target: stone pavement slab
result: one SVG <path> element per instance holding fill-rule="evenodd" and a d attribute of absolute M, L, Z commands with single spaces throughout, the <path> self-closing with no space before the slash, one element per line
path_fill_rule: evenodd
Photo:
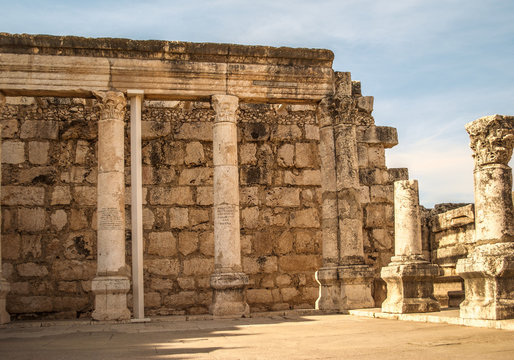
<path fill-rule="evenodd" d="M 203 359 L 399 359 L 514 359 L 514 333 L 510 331 L 467 327 L 443 324 L 421 323 L 368 318 L 348 315 L 297 315 L 252 318 L 137 323 L 107 324 L 90 324 L 82 322 L 63 322 L 49 327 L 7 327 L 0 329 L 0 359 Z"/>

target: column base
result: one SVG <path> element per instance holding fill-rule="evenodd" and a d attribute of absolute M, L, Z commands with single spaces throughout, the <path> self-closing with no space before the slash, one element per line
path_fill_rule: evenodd
<path fill-rule="evenodd" d="M 476 247 L 472 253 L 465 259 L 458 260 L 457 265 L 457 273 L 464 279 L 465 299 L 460 305 L 460 318 L 492 320 L 514 319 L 514 244 L 510 243 L 501 243 L 497 244 L 485 245 Z"/>
<path fill-rule="evenodd" d="M 246 287 L 249 282 L 248 276 L 243 273 L 213 273 L 210 278 L 210 284 L 213 289 L 212 305 L 210 307 L 210 314 L 217 316 L 233 315 L 246 316 L 250 314 L 249 307 L 246 301 Z"/>
<path fill-rule="evenodd" d="M 382 306 L 382 312 L 391 313 L 423 313 L 440 311 L 440 303 L 435 299 L 433 283 L 435 278 L 441 274 L 439 267 L 426 261 L 415 260 L 410 262 L 392 262 L 381 270 L 381 277 L 387 284 L 387 297 Z"/>
<path fill-rule="evenodd" d="M 373 308 L 375 304 L 372 294 L 372 290 L 374 278 L 374 272 L 369 265 L 347 265 L 343 266 L 338 266 L 338 275 L 340 283 L 340 310 L 342 313 L 352 309 Z"/>
<path fill-rule="evenodd" d="M 92 280 L 92 290 L 95 295 L 95 309 L 93 312 L 92 316 L 94 320 L 125 320 L 130 319 L 131 315 L 127 305 L 127 293 L 130 288 L 130 282 L 128 278 L 120 276 L 98 276 Z"/>
<path fill-rule="evenodd" d="M 320 286 L 320 295 L 315 304 L 315 308 L 321 310 L 331 310 L 338 311 L 341 307 L 340 300 L 340 284 L 338 276 L 337 267 L 325 267 L 319 269 L 316 274 L 316 279 Z"/>
<path fill-rule="evenodd" d="M 9 322 L 10 322 L 10 316 L 6 309 L 6 298 L 7 294 L 10 290 L 10 284 L 5 279 L 1 278 L 0 279 L 0 324 L 5 324 Z"/>

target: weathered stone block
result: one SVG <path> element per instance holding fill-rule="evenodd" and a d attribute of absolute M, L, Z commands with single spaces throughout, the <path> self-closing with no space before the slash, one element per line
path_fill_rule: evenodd
<path fill-rule="evenodd" d="M 296 143 L 295 148 L 295 163 L 296 167 L 301 168 L 315 168 L 319 166 L 318 155 L 318 145 L 314 143 Z"/>
<path fill-rule="evenodd" d="M 295 150 L 294 145 L 290 144 L 284 144 L 278 149 L 277 156 L 277 163 L 279 166 L 286 167 L 292 167 L 294 164 L 294 152 Z"/>
<path fill-rule="evenodd" d="M 257 152 L 257 144 L 255 143 L 247 143 L 241 145 L 238 150 L 239 156 L 239 163 L 242 164 L 248 164 L 255 165 L 257 162 L 256 154 Z"/>
<path fill-rule="evenodd" d="M 2 258 L 10 260 L 17 260 L 20 256 L 21 242 L 21 238 L 19 234 L 15 233 L 16 234 L 2 234 L 2 245 L 1 243 L 2 249 Z"/>
<path fill-rule="evenodd" d="M 155 187 L 150 189 L 149 198 L 149 203 L 155 205 L 194 205 L 192 189 L 186 185 L 184 187 L 177 187 L 173 188 L 165 187 Z"/>
<path fill-rule="evenodd" d="M 57 231 L 61 231 L 64 228 L 68 221 L 68 219 L 66 211 L 62 210 L 55 210 L 50 217 L 51 224 L 54 226 Z"/>
<path fill-rule="evenodd" d="M 143 224 L 143 229 L 146 230 L 152 229 L 155 222 L 155 218 L 153 213 L 151 209 L 145 208 L 143 208 L 142 220 Z"/>
<path fill-rule="evenodd" d="M 197 205 L 208 206 L 213 205 L 213 187 L 211 186 L 200 186 L 196 188 L 196 203 Z"/>
<path fill-rule="evenodd" d="M 50 143 L 46 142 L 32 141 L 34 142 L 29 142 L 29 160 L 32 164 L 36 164 L 40 165 L 45 164 L 48 162 L 48 156 L 49 144 Z"/>
<path fill-rule="evenodd" d="M 186 165 L 199 165 L 204 163 L 205 161 L 205 157 L 204 153 L 203 146 L 200 142 L 194 141 L 196 142 L 191 142 L 186 145 L 186 148 L 185 152 L 186 154 L 184 160 Z"/>
<path fill-rule="evenodd" d="M 170 226 L 172 228 L 183 228 L 188 226 L 189 224 L 189 213 L 187 208 L 178 208 L 174 207 L 176 208 L 170 208 L 169 212 Z"/>
<path fill-rule="evenodd" d="M 23 258 L 31 257 L 36 259 L 40 257 L 42 253 L 41 239 L 42 235 L 22 235 L 21 239 L 22 249 L 22 254 Z"/>
<path fill-rule="evenodd" d="M 302 134 L 301 129 L 296 125 L 283 125 L 279 124 L 276 129 L 272 132 L 271 139 L 274 140 L 295 140 L 301 138 Z"/>
<path fill-rule="evenodd" d="M 288 302 L 286 301 L 290 301 L 294 298 L 299 295 L 298 289 L 290 287 L 288 288 L 281 288 L 280 291 L 283 301 Z"/>
<path fill-rule="evenodd" d="M 314 140 L 319 141 L 320 139 L 319 127 L 316 125 L 305 124 L 305 138 L 308 140 Z"/>
<path fill-rule="evenodd" d="M 20 164 L 25 162 L 25 143 L 18 141 L 4 141 L 1 145 L 1 159 L 2 163 L 7 164 Z"/>
<path fill-rule="evenodd" d="M 143 140 L 157 139 L 161 137 L 164 137 L 170 134 L 171 130 L 171 123 L 167 121 L 141 121 L 141 136 Z"/>
<path fill-rule="evenodd" d="M 285 272 L 309 271 L 313 271 L 318 269 L 321 265 L 321 256 L 317 255 L 286 255 L 279 258 L 279 262 L 278 263 L 280 271 Z"/>
<path fill-rule="evenodd" d="M 391 185 L 374 185 L 370 187 L 370 198 L 371 202 L 376 203 L 385 202 L 389 203 L 393 203 L 394 199 L 393 190 L 393 186 Z"/>
<path fill-rule="evenodd" d="M 182 123 L 179 128 L 175 130 L 175 139 L 188 140 L 212 141 L 213 129 L 212 131 L 213 123 L 211 122 L 189 122 L 187 123 Z"/>
<path fill-rule="evenodd" d="M 14 138 L 16 134 L 18 131 L 18 120 L 14 120 L 10 119 L 12 120 L 2 120 L 1 126 L 1 130 L 2 138 L 6 139 L 7 138 Z"/>
<path fill-rule="evenodd" d="M 193 277 L 181 277 L 177 278 L 177 280 L 178 283 L 180 288 L 184 290 L 191 290 L 195 289 L 195 278 Z"/>
<path fill-rule="evenodd" d="M 258 191 L 259 191 L 258 187 L 240 187 L 239 193 L 240 203 L 241 206 L 246 206 L 257 205 L 259 204 Z"/>
<path fill-rule="evenodd" d="M 310 227 L 318 228 L 320 227 L 320 223 L 318 210 L 314 208 L 310 208 L 301 210 L 291 213 L 290 218 L 290 223 L 292 227 L 307 228 L 312 228 Z"/>
<path fill-rule="evenodd" d="M 250 303 L 271 303 L 273 302 L 273 298 L 271 290 L 265 289 L 248 289 L 247 292 L 247 301 Z"/>
<path fill-rule="evenodd" d="M 281 235 L 276 239 L 273 245 L 274 251 L 275 254 L 280 255 L 286 254 L 291 252 L 293 247 L 293 235 L 291 231 L 289 230 L 285 230 L 287 231 L 283 231 Z"/>
<path fill-rule="evenodd" d="M 213 232 L 204 232 L 199 235 L 199 248 L 201 253 L 206 256 L 211 257 L 209 256 L 214 256 L 214 236 Z"/>
<path fill-rule="evenodd" d="M 388 171 L 388 182 L 393 183 L 396 181 L 401 180 L 408 180 L 409 178 L 408 169 L 406 168 L 390 168 L 386 171 Z"/>
<path fill-rule="evenodd" d="M 34 263 L 30 262 L 28 263 L 24 263 L 16 266 L 16 269 L 19 275 L 23 277 L 42 277 L 47 275 L 48 274 L 48 270 L 45 265 L 41 265 Z"/>
<path fill-rule="evenodd" d="M 205 168 L 201 167 L 199 168 L 193 168 L 185 169 L 180 173 L 178 181 L 179 185 L 190 185 L 194 186 L 199 185 L 213 185 L 213 168 Z"/>
<path fill-rule="evenodd" d="M 13 205 L 40 206 L 44 205 L 44 200 L 45 192 L 44 187 L 29 187 L 7 186 L 3 186 L 1 191 L 2 201 L 2 205 Z"/>
<path fill-rule="evenodd" d="M 211 209 L 190 209 L 189 212 L 189 224 L 192 226 L 196 226 L 202 224 L 209 224 L 209 219 L 210 221 L 209 215 L 211 211 Z"/>
<path fill-rule="evenodd" d="M 152 274 L 162 276 L 177 276 L 180 269 L 180 265 L 178 260 L 174 259 L 145 259 L 144 266 L 145 270 Z"/>
<path fill-rule="evenodd" d="M 266 205 L 270 207 L 282 206 L 287 207 L 295 207 L 300 206 L 300 190 L 297 188 L 290 188 L 278 187 L 267 191 L 266 194 Z"/>
<path fill-rule="evenodd" d="M 192 258 L 190 259 L 186 259 L 183 264 L 184 268 L 183 274 L 187 276 L 190 275 L 208 275 L 212 273 L 214 269 L 214 259 L 196 258 Z"/>
<path fill-rule="evenodd" d="M 41 231 L 45 229 L 46 221 L 46 213 L 45 209 L 41 208 L 19 208 L 18 211 L 18 227 L 20 231 L 35 232 Z"/>
<path fill-rule="evenodd" d="M 20 134 L 20 138 L 23 139 L 31 138 L 48 139 L 54 140 L 58 138 L 59 130 L 59 122 L 55 121 L 42 121 L 38 120 L 36 121 L 30 120 L 26 120 L 21 127 Z"/>
<path fill-rule="evenodd" d="M 80 232 L 70 233 L 64 243 L 64 257 L 68 259 L 93 259 L 94 255 L 94 251 L 93 247 L 96 242 L 96 234 L 92 231 L 84 231 Z"/>
<path fill-rule="evenodd" d="M 368 151 L 368 166 L 370 167 L 385 168 L 386 166 L 385 155 L 385 151 L 383 147 L 377 146 L 369 146 Z"/>
<path fill-rule="evenodd" d="M 68 186 L 54 186 L 52 192 L 51 205 L 66 205 L 71 203 L 71 198 L 70 187 Z"/>
<path fill-rule="evenodd" d="M 169 291 L 173 290 L 173 280 L 167 279 L 156 278 L 152 278 L 150 285 L 151 290 L 165 291 Z"/>
<path fill-rule="evenodd" d="M 18 297 L 17 302 L 8 302 L 7 311 L 12 314 L 17 313 L 45 312 L 51 312 L 53 309 L 52 298 L 47 296 L 29 296 L 25 297 Z"/>
<path fill-rule="evenodd" d="M 148 250 L 148 254 L 159 255 L 162 257 L 166 257 L 175 256 L 177 253 L 177 246 L 175 238 L 171 232 L 152 232 L 148 234 L 148 243 L 149 241 Z"/>
<path fill-rule="evenodd" d="M 252 229 L 255 228 L 259 226 L 259 207 L 256 206 L 252 207 L 244 208 L 241 212 L 241 220 L 244 228 Z"/>
<path fill-rule="evenodd" d="M 75 186 L 73 190 L 73 198 L 76 204 L 84 206 L 95 206 L 97 202 L 97 194 L 96 187 L 88 186 Z"/>
<path fill-rule="evenodd" d="M 198 250 L 199 237 L 197 232 L 185 231 L 181 231 L 179 234 L 178 247 L 179 251 L 182 255 L 186 256 Z"/>
<path fill-rule="evenodd" d="M 317 186 L 321 185 L 321 175 L 320 170 L 303 170 L 299 171 L 284 171 L 284 184 L 288 185 L 311 186 Z"/>

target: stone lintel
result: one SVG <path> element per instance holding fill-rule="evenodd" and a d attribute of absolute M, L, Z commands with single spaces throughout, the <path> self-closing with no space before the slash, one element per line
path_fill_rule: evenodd
<path fill-rule="evenodd" d="M 143 89 L 147 100 L 191 100 L 208 101 L 213 94 L 232 94 L 247 102 L 305 103 L 313 104 L 334 93 L 332 64 L 333 54 L 330 50 L 281 48 L 224 44 L 192 43 L 165 41 L 137 41 L 125 39 L 96 39 L 66 36 L 22 35 L 2 33 L 0 37 L 0 88 L 9 96 L 45 96 L 92 97 L 92 91 L 105 91 L 114 89 L 125 92 L 129 89 Z"/>
<path fill-rule="evenodd" d="M 439 232 L 450 229 L 462 227 L 462 226 L 474 223 L 475 219 L 474 210 L 474 204 L 469 204 L 464 206 L 441 213 L 434 216 L 431 220 L 432 228 L 432 232 Z"/>
<path fill-rule="evenodd" d="M 362 130 L 358 131 L 357 136 L 357 142 L 364 143 L 376 145 L 381 145 L 385 148 L 392 148 L 398 144 L 398 138 L 397 129 L 393 127 L 383 126 L 378 126 L 372 125 Z"/>

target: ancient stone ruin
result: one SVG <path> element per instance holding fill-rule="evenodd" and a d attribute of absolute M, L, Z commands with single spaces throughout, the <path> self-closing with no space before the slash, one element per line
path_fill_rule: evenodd
<path fill-rule="evenodd" d="M 387 312 L 436 311 L 442 306 L 461 306 L 461 317 L 500 319 L 513 317 L 512 174 L 507 164 L 512 154 L 514 117 L 504 116 L 487 117 L 467 125 L 475 158 L 475 205 L 444 205 L 428 211 L 418 205 L 416 182 L 408 181 L 408 169 L 387 169 L 384 150 L 398 144 L 396 129 L 374 124 L 372 96 L 362 96 L 361 84 L 348 73 L 332 70 L 333 53 L 328 50 L 173 42 L 0 34 L 0 102 L 2 137 L 0 323 L 14 319 L 91 317 L 97 320 L 143 319 L 147 316 L 203 314 L 244 316 L 251 312 L 313 308 L 344 313 L 351 309 L 381 307 Z"/>

